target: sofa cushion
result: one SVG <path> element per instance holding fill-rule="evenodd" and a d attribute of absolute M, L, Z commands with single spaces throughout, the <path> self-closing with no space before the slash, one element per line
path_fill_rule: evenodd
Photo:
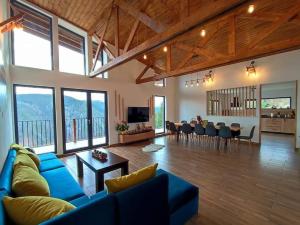
<path fill-rule="evenodd" d="M 74 206 L 68 202 L 59 199 L 47 197 L 33 196 L 13 198 L 6 196 L 3 199 L 3 203 L 7 213 L 11 220 L 20 225 L 36 225 L 48 220 L 52 218 L 75 209 L 75 206 Z"/>
<path fill-rule="evenodd" d="M 167 174 L 169 178 L 169 201 L 169 208 L 171 214 L 173 212 L 188 202 L 195 197 L 198 196 L 198 188 L 195 186 L 176 176 L 161 169 L 157 170 L 157 175 L 163 174 Z"/>
<path fill-rule="evenodd" d="M 39 171 L 36 165 L 32 159 L 26 154 L 18 153 L 15 159 L 14 165 L 19 164 L 25 166 L 27 166 L 31 168 L 37 172 L 39 172 Z"/>
<path fill-rule="evenodd" d="M 39 154 L 38 156 L 41 162 L 44 161 L 54 159 L 58 158 L 57 157 L 54 153 L 42 153 L 44 154 Z"/>
<path fill-rule="evenodd" d="M 109 179 L 105 181 L 105 183 L 107 187 L 108 193 L 115 193 L 126 189 L 144 182 L 150 179 L 155 176 L 156 172 L 156 167 L 157 169 L 158 163 L 151 165 L 136 171 L 128 175 L 123 176 L 112 179 Z"/>
<path fill-rule="evenodd" d="M 11 193 L 12 182 L 13 172 L 14 163 L 16 156 L 17 155 L 16 150 L 9 150 L 5 161 L 0 175 L 0 190 L 5 190 L 9 193 Z"/>
<path fill-rule="evenodd" d="M 64 167 L 64 165 L 61 160 L 56 158 L 56 159 L 47 160 L 45 161 L 41 161 L 39 168 L 39 171 L 42 172 L 58 168 L 63 167 Z"/>
<path fill-rule="evenodd" d="M 19 155 L 21 153 L 26 154 L 33 160 L 37 167 L 39 167 L 40 163 L 40 160 L 37 154 L 34 153 L 29 151 L 26 149 L 22 149 L 17 151 Z"/>
<path fill-rule="evenodd" d="M 79 185 L 75 180 L 67 169 L 66 167 L 61 167 L 56 169 L 45 171 L 46 172 L 41 172 L 41 174 L 47 181 L 50 189 L 50 193 L 51 197 L 59 198 L 68 201 L 75 199 L 84 195 L 83 191 Z"/>
<path fill-rule="evenodd" d="M 44 177 L 41 176 L 38 172 L 34 170 L 30 167 L 21 165 L 22 164 L 16 164 L 14 168 L 14 173 L 13 178 L 12 189 L 14 193 L 18 196 L 50 196 L 50 193 L 48 184 Z"/>

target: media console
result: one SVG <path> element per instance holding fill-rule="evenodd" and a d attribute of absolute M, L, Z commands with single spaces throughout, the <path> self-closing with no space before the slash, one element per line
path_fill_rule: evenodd
<path fill-rule="evenodd" d="M 120 134 L 119 135 L 119 143 L 121 144 L 125 144 L 129 143 L 136 142 L 144 140 L 151 139 L 155 137 L 155 131 L 153 130 L 149 130 L 147 131 L 136 131 L 132 133 Z"/>

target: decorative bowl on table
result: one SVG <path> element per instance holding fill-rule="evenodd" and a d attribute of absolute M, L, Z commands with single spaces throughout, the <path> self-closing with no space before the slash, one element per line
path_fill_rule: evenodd
<path fill-rule="evenodd" d="M 107 161 L 107 153 L 105 153 L 105 152 L 98 149 L 94 149 L 92 152 L 92 156 L 97 159 L 101 161 Z"/>

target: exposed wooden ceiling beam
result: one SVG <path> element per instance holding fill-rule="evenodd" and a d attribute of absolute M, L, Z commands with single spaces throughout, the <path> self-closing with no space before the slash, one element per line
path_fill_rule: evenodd
<path fill-rule="evenodd" d="M 119 44 L 119 8 L 118 6 L 114 6 L 114 18 L 115 16 L 114 27 L 115 43 L 116 56 L 119 56 L 120 55 Z"/>
<path fill-rule="evenodd" d="M 115 0 L 115 4 L 119 6 L 122 10 L 135 18 L 140 20 L 140 22 L 141 22 L 150 28 L 157 33 L 160 33 L 166 30 L 166 26 L 160 22 L 156 21 L 150 17 L 145 13 L 133 7 L 129 4 L 126 2 L 122 0 Z"/>
<path fill-rule="evenodd" d="M 112 13 L 112 8 L 111 6 L 110 11 L 108 17 L 106 20 L 104 27 L 104 29 L 102 31 L 100 38 L 98 42 L 98 46 L 96 52 L 93 65 L 92 67 L 92 71 L 94 70 L 97 62 L 97 60 L 102 49 L 103 45 L 104 37 L 110 20 Z"/>
<path fill-rule="evenodd" d="M 211 69 L 218 67 L 227 65 L 229 64 L 241 62 L 247 60 L 253 60 L 253 58 L 259 58 L 278 53 L 280 53 L 300 48 L 300 37 L 292 39 L 281 41 L 266 45 L 257 48 L 262 53 L 254 55 L 235 56 L 231 56 L 224 58 L 218 58 L 203 62 L 189 66 L 180 69 L 176 69 L 168 73 L 164 73 L 155 76 L 149 77 L 139 80 L 138 84 L 149 82 L 166 78 L 174 77 L 188 74 L 200 71 Z M 268 53 L 263 52 L 267 49 Z"/>
<path fill-rule="evenodd" d="M 140 79 L 141 81 L 142 76 L 143 77 L 150 67 L 150 65 L 146 65 L 142 72 L 140 73 L 136 79 L 136 81 L 137 83 Z"/>
<path fill-rule="evenodd" d="M 127 52 L 130 47 L 131 44 L 136 33 L 140 23 L 140 20 L 138 19 L 136 19 L 132 27 L 124 48 L 124 52 Z M 142 8 L 141 12 L 145 11 L 150 2 L 151 1 L 147 0 Z"/>
<path fill-rule="evenodd" d="M 113 0 L 106 0 L 108 1 L 104 1 L 104 5 L 102 5 L 102 9 L 103 9 L 101 13 L 99 13 L 99 17 L 96 19 L 94 24 L 89 28 L 88 33 L 89 35 L 93 35 L 96 32 L 99 25 L 99 21 L 101 21 L 101 19 L 102 19 L 104 15 L 103 15 L 106 10 L 111 5 L 112 7 L 112 4 Z"/>
<path fill-rule="evenodd" d="M 229 17 L 243 10 L 247 2 L 248 4 L 252 0 L 242 0 L 235 4 L 228 7 L 227 1 L 223 0 L 214 6 L 217 7 L 216 12 L 212 14 L 209 12 L 202 13 L 204 12 L 195 13 L 186 18 L 184 21 L 181 21 L 162 33 L 157 35 L 118 57 L 113 60 L 90 74 L 90 77 L 94 77 L 104 72 L 122 64 L 134 58 L 139 55 L 171 40 L 176 37 L 185 33 L 201 25 L 203 25 L 213 20 L 217 19 L 221 17 Z"/>

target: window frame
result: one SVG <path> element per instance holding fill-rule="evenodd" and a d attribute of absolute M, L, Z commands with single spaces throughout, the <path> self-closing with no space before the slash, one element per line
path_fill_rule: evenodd
<path fill-rule="evenodd" d="M 55 87 L 44 86 L 36 85 L 18 84 L 20 83 L 16 84 L 13 84 L 13 110 L 14 126 L 15 130 L 14 131 L 16 144 L 17 143 L 19 142 L 18 133 L 18 118 L 17 103 L 17 99 L 16 88 L 19 87 L 39 88 L 43 88 L 52 89 L 53 91 L 53 104 L 53 120 L 54 138 L 54 151 L 53 153 L 57 154 L 57 135 L 56 116 L 56 112 L 55 91 Z"/>
<path fill-rule="evenodd" d="M 12 0 L 11 4 L 15 6 L 14 4 L 18 4 L 20 5 L 29 11 L 33 11 L 33 12 L 49 18 L 50 24 L 49 30 L 50 34 L 50 40 L 49 38 L 50 44 L 50 49 L 51 57 L 50 55 L 51 63 L 51 68 L 50 70 L 42 68 L 37 68 L 28 66 L 24 66 L 16 65 L 15 62 L 15 54 L 14 37 L 14 33 L 12 30 L 11 35 L 11 61 L 12 65 L 22 67 L 32 68 L 37 69 L 49 71 L 53 71 L 54 69 L 54 61 L 53 52 L 54 48 L 53 41 L 53 18 L 49 15 L 45 13 L 40 12 L 40 11 L 21 2 L 20 1 Z M 12 8 L 10 11 L 11 16 L 15 15 L 14 14 Z"/>
<path fill-rule="evenodd" d="M 290 106 L 289 109 L 292 109 L 292 97 L 288 96 L 290 97 L 277 97 L 265 98 L 261 98 L 261 104 L 260 102 L 261 106 L 261 109 L 273 109 L 271 108 L 262 108 L 262 102 L 263 100 L 274 99 L 289 99 Z M 288 108 L 284 108 L 282 109 L 286 109 Z"/>
<path fill-rule="evenodd" d="M 58 24 L 57 28 L 58 40 L 57 38 L 58 42 L 57 48 L 58 50 L 58 58 L 60 61 L 59 45 L 60 47 L 59 40 L 59 28 L 61 28 L 69 32 L 82 38 L 83 44 L 83 50 L 84 66 L 84 74 L 81 74 L 77 73 L 76 75 L 88 76 L 87 75 L 87 64 L 86 66 L 87 60 L 86 43 L 86 37 L 82 35 L 78 34 L 80 33 L 75 32 L 72 30 L 60 24 Z M 58 71 L 62 73 L 74 74 L 75 73 L 67 72 L 60 71 L 60 67 L 58 64 Z"/>

